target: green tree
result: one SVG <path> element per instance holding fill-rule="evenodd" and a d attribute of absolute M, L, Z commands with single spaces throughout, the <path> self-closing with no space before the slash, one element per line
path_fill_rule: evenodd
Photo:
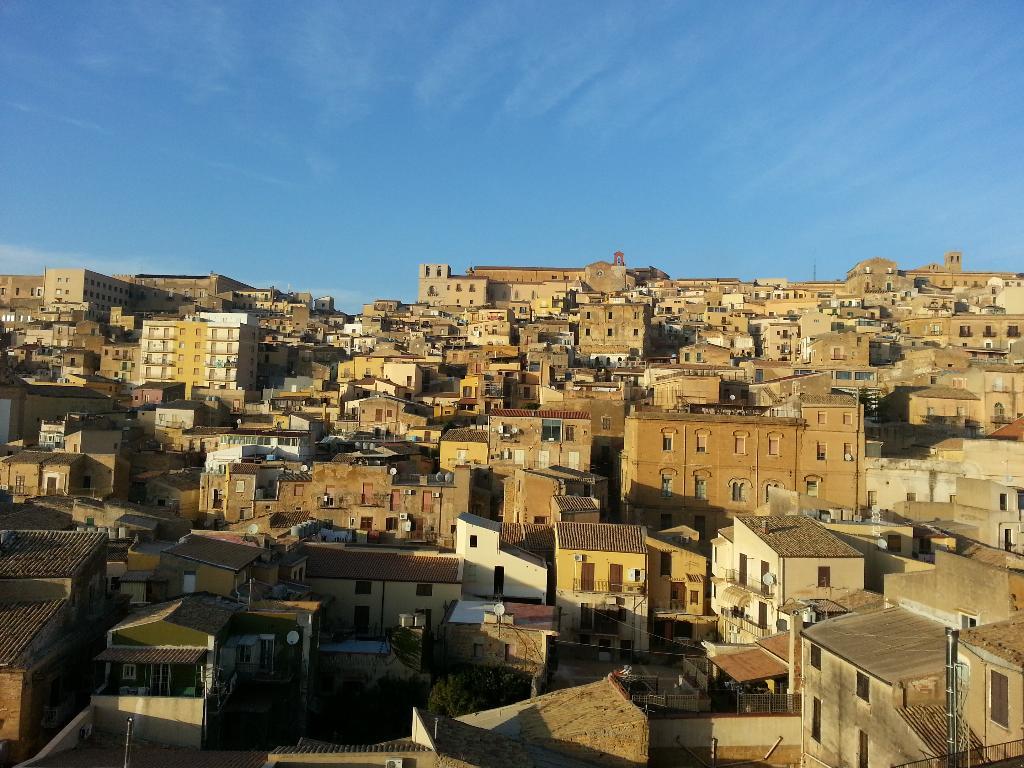
<path fill-rule="evenodd" d="M 435 683 L 428 701 L 428 708 L 431 712 L 451 717 L 457 717 L 471 712 L 504 706 L 528 698 L 530 694 L 530 677 L 510 667 L 500 666 L 482 666 L 472 665 L 457 669 Z"/>

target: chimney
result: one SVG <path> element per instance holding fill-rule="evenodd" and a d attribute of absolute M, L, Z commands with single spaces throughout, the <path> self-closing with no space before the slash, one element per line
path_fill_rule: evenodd
<path fill-rule="evenodd" d="M 802 687 L 802 676 L 797 676 L 797 669 L 800 664 L 802 650 L 801 637 L 804 624 L 801 611 L 795 611 L 791 614 L 789 638 L 789 666 L 788 693 L 797 693 Z"/>

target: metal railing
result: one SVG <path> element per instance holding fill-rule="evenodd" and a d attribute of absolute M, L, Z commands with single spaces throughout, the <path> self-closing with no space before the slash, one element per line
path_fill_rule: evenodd
<path fill-rule="evenodd" d="M 632 594 L 642 594 L 646 591 L 644 582 L 623 582 L 621 583 L 604 580 L 596 580 L 574 579 L 574 591 Z"/>
<path fill-rule="evenodd" d="M 967 766 L 980 766 L 997 764 L 1004 761 L 1013 760 L 1024 757 L 1024 739 L 969 749 L 961 752 L 923 759 L 894 766 L 894 768 L 963 768 Z"/>
<path fill-rule="evenodd" d="M 792 714 L 801 712 L 801 694 L 775 694 L 767 693 L 761 694 L 737 693 L 737 714 L 774 714 L 779 713 Z"/>
<path fill-rule="evenodd" d="M 775 584 L 768 585 L 762 582 L 761 577 L 748 572 L 748 573 L 741 572 L 737 569 L 724 569 L 721 573 L 721 577 L 734 586 L 738 586 L 742 588 L 753 592 L 762 596 L 769 597 L 773 596 L 775 592 Z"/>
<path fill-rule="evenodd" d="M 635 694 L 631 696 L 632 703 L 643 708 L 657 708 L 685 712 L 707 712 L 711 710 L 711 702 L 707 697 L 696 694 Z"/>
<path fill-rule="evenodd" d="M 745 632 L 757 639 L 762 639 L 774 633 L 769 627 L 763 627 L 752 621 L 744 617 L 736 616 L 731 616 L 724 614 L 719 617 L 724 622 L 733 626 L 741 632 Z"/>

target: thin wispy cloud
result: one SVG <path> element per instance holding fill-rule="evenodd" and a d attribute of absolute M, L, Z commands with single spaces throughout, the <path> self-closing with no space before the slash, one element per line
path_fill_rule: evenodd
<path fill-rule="evenodd" d="M 137 256 L 123 257 L 112 257 L 101 254 L 54 250 L 10 243 L 0 243 L 0 274 L 41 274 L 45 268 L 64 268 L 85 267 L 104 274 L 112 275 L 164 271 L 161 267 L 162 261 L 156 258 L 149 259 Z"/>

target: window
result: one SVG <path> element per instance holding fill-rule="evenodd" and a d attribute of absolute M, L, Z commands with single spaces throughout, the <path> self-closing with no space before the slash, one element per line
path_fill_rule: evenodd
<path fill-rule="evenodd" d="M 1006 511 L 1008 504 L 1008 497 L 1006 493 L 999 493 L 999 511 Z"/>
<path fill-rule="evenodd" d="M 740 480 L 735 480 L 730 483 L 731 500 L 734 502 L 746 502 L 748 498 L 747 487 L 747 482 Z"/>
<path fill-rule="evenodd" d="M 429 583 L 421 583 L 416 585 L 416 596 L 432 596 L 433 592 L 432 591 L 433 585 Z"/>
<path fill-rule="evenodd" d="M 780 456 L 781 441 L 781 437 L 776 435 L 769 435 L 768 440 L 768 455 L 773 456 Z"/>
<path fill-rule="evenodd" d="M 830 571 L 830 566 L 822 566 L 818 567 L 817 584 L 819 588 L 827 588 L 831 586 Z"/>
<path fill-rule="evenodd" d="M 886 547 L 888 551 L 900 553 L 902 549 L 902 537 L 898 534 L 893 534 L 891 533 L 886 535 Z"/>
<path fill-rule="evenodd" d="M 469 536 L 469 548 L 476 548 L 478 544 L 478 539 L 477 535 L 473 534 Z"/>
<path fill-rule="evenodd" d="M 998 725 L 1008 729 L 1008 678 L 1004 675 L 993 670 L 990 674 L 990 719 Z"/>
<path fill-rule="evenodd" d="M 856 674 L 856 694 L 858 698 L 866 702 L 870 702 L 870 681 L 867 675 L 859 671 Z"/>
<path fill-rule="evenodd" d="M 673 438 L 672 434 L 663 434 L 662 447 L 662 451 L 673 451 Z"/>
<path fill-rule="evenodd" d="M 827 423 L 827 412 L 823 411 L 817 411 L 817 422 L 819 425 L 823 425 Z"/>
<path fill-rule="evenodd" d="M 660 576 L 671 576 L 672 572 L 671 553 L 666 551 L 662 551 L 659 556 L 660 570 Z"/>
<path fill-rule="evenodd" d="M 129 680 L 133 681 L 137 679 L 137 669 L 135 664 L 126 664 L 128 663 L 122 665 L 122 669 L 121 676 L 122 680 Z"/>
<path fill-rule="evenodd" d="M 917 501 L 916 500 L 916 493 L 914 492 L 908 492 L 906 495 L 906 501 L 911 502 Z"/>
<path fill-rule="evenodd" d="M 612 427 L 612 422 L 611 417 L 605 416 L 601 416 L 601 426 L 602 430 L 610 430 Z"/>
<path fill-rule="evenodd" d="M 815 697 L 812 700 L 811 731 L 811 737 L 817 742 L 821 743 L 821 700 Z"/>
<path fill-rule="evenodd" d="M 706 453 L 708 445 L 708 438 L 707 434 L 701 433 L 697 433 L 696 438 L 696 449 L 695 449 L 697 453 Z"/>
<path fill-rule="evenodd" d="M 661 496 L 667 498 L 672 496 L 672 478 L 668 475 L 662 475 L 661 482 Z"/>
<path fill-rule="evenodd" d="M 734 453 L 737 455 L 742 455 L 746 453 L 746 440 L 745 436 L 739 435 L 734 436 Z"/>
<path fill-rule="evenodd" d="M 978 617 L 974 615 L 964 613 L 960 613 L 960 625 L 962 629 L 969 629 L 977 626 L 978 622 Z"/>
<path fill-rule="evenodd" d="M 235 485 L 235 493 L 245 493 L 245 480 L 236 480 Z"/>
<path fill-rule="evenodd" d="M 814 479 L 808 479 L 806 482 L 806 495 L 813 497 L 817 497 L 819 489 L 819 484 L 818 480 Z"/>
<path fill-rule="evenodd" d="M 368 595 L 372 593 L 372 582 L 365 580 L 357 580 L 355 584 L 355 595 Z"/>
<path fill-rule="evenodd" d="M 689 590 L 689 603 L 695 605 L 699 603 L 699 592 L 696 590 Z"/>
<path fill-rule="evenodd" d="M 544 441 L 561 441 L 562 433 L 562 421 L 559 419 L 542 419 L 541 439 Z"/>
<path fill-rule="evenodd" d="M 859 731 L 858 748 L 858 768 L 869 768 L 868 734 L 863 731 Z"/>
<path fill-rule="evenodd" d="M 821 670 L 821 647 L 815 644 L 810 644 L 810 664 L 814 669 Z"/>
<path fill-rule="evenodd" d="M 826 460 L 827 456 L 827 448 L 825 443 L 818 442 L 816 446 L 816 457 L 818 461 L 822 461 Z"/>
<path fill-rule="evenodd" d="M 483 659 L 483 644 L 479 643 L 473 643 L 473 659 Z"/>
<path fill-rule="evenodd" d="M 703 478 L 696 478 L 695 481 L 694 494 L 697 499 L 706 500 L 707 498 L 707 481 Z"/>

